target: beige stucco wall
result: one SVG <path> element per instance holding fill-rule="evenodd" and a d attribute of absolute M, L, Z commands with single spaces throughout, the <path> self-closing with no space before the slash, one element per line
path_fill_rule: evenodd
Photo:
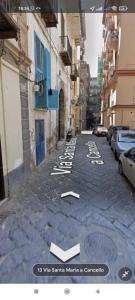
<path fill-rule="evenodd" d="M 117 104 L 130 105 L 135 104 L 133 99 L 135 96 L 135 76 L 128 76 L 124 75 L 126 76 L 119 76 L 117 82 Z"/>
<path fill-rule="evenodd" d="M 4 171 L 4 175 L 20 166 L 23 162 L 23 156 L 22 135 L 21 112 L 21 106 L 19 88 L 19 71 L 8 63 L 3 60 L 0 66 L 0 108 L 1 106 L 0 113 L 0 131 L 2 146 L 3 163 Z"/>
<path fill-rule="evenodd" d="M 110 122 L 110 118 L 107 114 L 107 110 L 103 112 L 103 122 L 104 126 L 108 128 L 110 124 L 109 120 Z"/>
<path fill-rule="evenodd" d="M 129 14 L 121 14 L 120 19 L 121 19 L 120 24 L 121 28 L 122 28 L 121 32 L 120 45 L 119 55 L 118 62 L 118 69 L 135 69 L 135 42 L 133 42 L 135 35 L 135 15 L 131 13 Z"/>
<path fill-rule="evenodd" d="M 129 129 L 134 129 L 135 131 L 135 108 L 133 109 L 126 108 L 128 109 L 123 108 L 119 109 L 121 108 L 117 108 L 115 111 L 115 119 L 116 117 L 115 124 L 118 125 L 127 125 L 131 128 Z"/>

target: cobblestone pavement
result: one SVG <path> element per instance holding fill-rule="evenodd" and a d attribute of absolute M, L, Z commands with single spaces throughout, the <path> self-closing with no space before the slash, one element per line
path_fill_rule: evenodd
<path fill-rule="evenodd" d="M 9 201 L 4 203 L 0 208 L 0 282 L 3 283 L 106 283 L 122 283 L 117 274 L 121 268 L 127 266 L 132 269 L 133 275 L 130 282 L 135 282 L 135 192 L 127 180 L 119 175 L 116 162 L 105 138 L 97 138 L 94 136 L 83 135 L 78 137 L 73 165 L 72 174 L 65 175 L 49 176 L 53 168 L 56 164 L 58 160 L 58 156 L 63 153 L 63 149 L 53 154 L 50 160 L 41 166 L 33 173 L 29 179 L 19 190 L 14 198 Z M 33 275 L 32 268 L 35 263 L 54 263 L 59 264 L 59 260 L 49 252 L 51 241 L 66 250 L 80 242 L 81 248 L 81 252 L 79 256 L 73 259 L 70 263 L 105 263 L 109 266 L 110 272 L 106 277 L 37 277 Z M 86 144 L 89 140 L 95 141 L 104 161 L 104 165 L 91 165 L 87 157 L 88 151 Z M 80 195 L 80 199 L 76 199 L 72 197 L 61 198 L 61 194 L 72 190 Z"/>

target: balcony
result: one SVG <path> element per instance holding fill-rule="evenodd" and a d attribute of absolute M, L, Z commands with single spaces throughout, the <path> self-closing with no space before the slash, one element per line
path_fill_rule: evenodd
<path fill-rule="evenodd" d="M 72 50 L 69 40 L 68 36 L 61 36 L 60 39 L 61 39 L 61 43 L 60 56 L 65 66 L 71 66 L 72 64 Z"/>
<path fill-rule="evenodd" d="M 106 23 L 107 29 L 113 31 L 115 28 L 115 23 L 113 19 L 111 19 L 113 18 L 109 16 L 106 20 Z"/>
<path fill-rule="evenodd" d="M 58 12 L 57 14 L 58 6 L 58 0 L 46 0 L 45 7 L 44 6 L 44 11 L 45 12 L 41 13 L 41 17 L 42 17 L 46 24 L 46 27 L 49 28 L 53 27 L 57 27 L 58 21 Z"/>
<path fill-rule="evenodd" d="M 109 82 L 112 78 L 114 74 L 115 70 L 115 66 L 113 65 L 111 65 L 108 72 L 108 80 Z"/>
<path fill-rule="evenodd" d="M 10 11 L 10 2 L 12 1 L 6 0 L 1 0 L 0 3 L 0 35 L 0 39 L 10 39 L 14 38 L 17 39 L 18 32 L 19 30 L 19 26 L 18 28 L 17 24 L 12 16 L 12 14 L 6 12 L 9 11 Z"/>
<path fill-rule="evenodd" d="M 102 35 L 103 39 L 107 38 L 106 37 L 106 29 L 104 27 Z"/>
<path fill-rule="evenodd" d="M 78 72 L 77 69 L 76 64 L 73 64 L 71 67 L 71 72 L 70 77 L 72 81 L 76 81 L 78 76 Z"/>
<path fill-rule="evenodd" d="M 104 70 L 108 70 L 109 69 L 109 65 L 107 61 L 105 61 L 104 64 L 103 68 Z"/>
<path fill-rule="evenodd" d="M 110 51 L 114 50 L 117 51 L 118 49 L 118 31 L 116 30 L 112 31 L 109 31 L 107 37 L 107 46 Z"/>
<path fill-rule="evenodd" d="M 105 78 L 107 75 L 107 70 L 103 70 L 102 74 L 102 78 Z"/>
<path fill-rule="evenodd" d="M 114 91 L 111 90 L 110 101 L 110 107 L 112 107 L 116 105 L 117 98 L 117 94 L 116 90 Z"/>
<path fill-rule="evenodd" d="M 102 59 L 105 59 L 106 57 L 106 51 L 104 49 L 102 52 Z"/>
<path fill-rule="evenodd" d="M 113 51 L 107 51 L 106 55 L 106 59 L 107 63 L 112 62 L 113 58 Z"/>

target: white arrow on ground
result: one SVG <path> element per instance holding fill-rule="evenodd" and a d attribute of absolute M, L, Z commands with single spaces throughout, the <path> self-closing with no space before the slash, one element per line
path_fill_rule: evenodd
<path fill-rule="evenodd" d="M 63 198 L 68 196 L 72 196 L 79 199 L 80 197 L 80 195 L 71 191 L 70 191 L 66 193 L 63 193 L 61 196 L 61 198 Z"/>
<path fill-rule="evenodd" d="M 75 257 L 76 255 L 80 254 L 80 244 L 78 244 L 75 246 L 65 251 L 63 250 L 59 247 L 53 243 L 51 243 L 50 252 L 59 258 L 61 261 L 66 262 L 71 259 Z"/>

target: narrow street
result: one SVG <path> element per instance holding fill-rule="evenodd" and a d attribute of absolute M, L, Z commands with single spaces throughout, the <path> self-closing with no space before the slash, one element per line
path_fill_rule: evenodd
<path fill-rule="evenodd" d="M 3 283 L 103 283 L 122 283 L 117 274 L 121 268 L 126 266 L 132 269 L 133 275 L 130 282 L 135 282 L 135 193 L 129 182 L 118 173 L 118 165 L 105 138 L 98 138 L 93 135 L 80 135 L 77 139 L 75 154 L 73 161 L 72 174 L 58 175 L 51 176 L 53 168 L 57 165 L 59 158 L 64 152 L 63 148 L 52 155 L 49 161 L 42 165 L 34 172 L 26 183 L 17 191 L 16 196 L 3 204 L 0 208 L 0 239 L 1 243 L 0 254 L 0 282 Z M 39 263 L 46 264 L 50 263 L 59 264 L 59 260 L 50 253 L 50 246 L 51 242 L 65 250 L 79 243 L 81 248 L 80 255 L 71 260 L 71 264 L 75 264 L 106 263 L 110 269 L 109 274 L 105 277 L 36 277 L 32 271 L 33 265 Z M 92 164 L 87 156 L 88 152 L 88 141 L 94 141 L 105 164 Z M 72 191 L 80 195 L 79 199 L 69 196 L 62 199 L 60 194 Z"/>

